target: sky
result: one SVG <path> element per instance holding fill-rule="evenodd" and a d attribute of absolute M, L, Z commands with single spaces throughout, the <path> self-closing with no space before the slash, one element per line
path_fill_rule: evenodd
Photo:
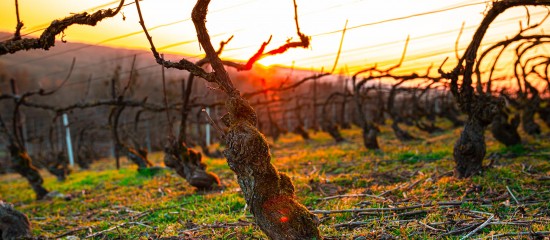
<path fill-rule="evenodd" d="M 438 66 L 447 57 L 454 59 L 455 42 L 463 22 L 465 27 L 459 42 L 459 49 L 466 48 L 489 3 L 478 0 L 384 0 L 297 0 L 300 28 L 304 34 L 311 36 L 311 47 L 307 49 L 293 49 L 284 54 L 263 59 L 259 63 L 265 66 L 277 65 L 315 70 L 332 69 L 342 36 L 344 25 L 348 21 L 347 30 L 343 38 L 342 51 L 337 67 L 338 71 L 354 72 L 374 64 L 381 66 L 397 63 L 402 54 L 406 39 L 411 37 L 402 69 L 412 71 L 424 69 L 431 64 Z M 267 49 L 276 48 L 290 38 L 297 39 L 292 1 L 256 0 L 238 0 L 228 1 L 214 0 L 210 3 L 207 25 L 214 47 L 218 46 L 220 41 L 234 37 L 221 56 L 225 58 L 245 61 L 256 52 L 262 42 L 272 35 L 273 39 Z M 180 54 L 191 56 L 199 56 L 204 54 L 196 40 L 196 34 L 190 17 L 195 1 L 181 0 L 142 0 L 141 5 L 145 20 L 156 46 L 161 53 Z M 135 3 L 125 7 L 120 15 L 103 21 L 96 26 L 71 26 L 65 33 L 65 41 L 135 49 L 149 49 L 148 44 L 139 24 Z M 111 0 L 76 1 L 72 0 L 19 0 L 20 16 L 26 27 L 21 31 L 26 37 L 39 36 L 40 30 L 52 21 L 75 13 L 109 7 L 114 7 L 119 3 Z M 494 22 L 484 40 L 486 44 L 516 35 L 520 20 L 526 21 L 526 10 L 522 8 L 508 10 Z M 0 4 L 0 31 L 13 32 L 16 24 L 14 1 L 2 0 Z M 540 19 L 547 11 L 543 8 L 529 8 L 533 20 Z"/>

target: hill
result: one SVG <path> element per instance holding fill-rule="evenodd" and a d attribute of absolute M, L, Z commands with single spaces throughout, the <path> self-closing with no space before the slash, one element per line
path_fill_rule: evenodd
<path fill-rule="evenodd" d="M 155 78 L 160 77 L 160 67 L 156 68 L 157 65 L 150 51 L 132 49 L 116 48 L 88 44 L 56 41 L 56 46 L 47 51 L 43 50 L 25 51 L 0 57 L 0 75 L 3 73 L 11 77 L 24 75 L 40 81 L 53 81 L 64 78 L 67 74 L 74 57 L 76 60 L 73 76 L 85 76 L 92 75 L 96 78 L 112 73 L 117 65 L 130 69 L 134 56 L 136 56 L 136 69 L 149 74 L 153 72 L 150 76 Z M 250 71 L 243 72 L 229 71 L 234 77 L 243 79 L 242 75 L 251 81 L 245 84 L 258 85 L 252 81 L 257 81 L 258 78 L 266 78 L 274 84 L 279 83 L 281 79 L 287 78 L 291 71 L 295 79 L 310 74 L 310 71 L 294 70 L 276 66 L 266 67 L 257 65 Z M 193 61 L 197 61 L 200 56 L 189 56 L 169 54 L 165 54 L 165 58 L 174 61 L 178 61 L 183 58 Z M 168 78 L 179 78 L 188 74 L 181 71 L 166 70 Z M 4 39 L 10 37 L 11 33 L 0 32 L 0 39 Z"/>

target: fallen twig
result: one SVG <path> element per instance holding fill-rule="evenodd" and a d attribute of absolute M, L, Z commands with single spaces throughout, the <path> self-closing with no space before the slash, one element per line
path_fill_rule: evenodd
<path fill-rule="evenodd" d="M 431 207 L 435 206 L 442 207 L 461 206 L 462 202 L 437 202 L 439 203 L 434 203 L 420 204 L 409 206 L 389 208 L 363 208 L 353 209 L 331 210 L 312 210 L 311 213 L 322 214 L 346 213 L 352 213 L 371 212 L 394 211 L 410 210 L 411 209 L 426 207 Z"/>
<path fill-rule="evenodd" d="M 506 188 L 510 195 L 516 203 L 517 204 L 519 205 L 520 203 L 511 190 L 507 185 Z"/>
<path fill-rule="evenodd" d="M 434 231 L 435 231 L 441 232 L 446 231 L 441 229 L 435 228 L 427 224 L 422 222 L 423 221 L 417 220 L 416 222 L 424 227 Z"/>
<path fill-rule="evenodd" d="M 201 225 L 185 230 L 181 231 L 181 233 L 197 231 L 202 229 L 206 229 L 225 228 L 244 227 L 247 226 L 256 225 L 255 223 L 241 220 L 237 221 L 239 222 L 229 223 L 209 224 Z"/>
<path fill-rule="evenodd" d="M 550 235 L 550 231 L 540 231 L 538 232 L 522 232 L 508 233 L 492 235 L 481 238 L 477 238 L 476 240 L 488 239 L 491 238 L 491 239 L 496 238 L 506 237 L 515 236 L 526 236 L 524 235 L 533 236 L 546 236 Z"/>
<path fill-rule="evenodd" d="M 372 219 L 368 221 L 358 221 L 338 224 L 332 225 L 332 227 L 337 228 L 343 228 L 345 227 L 350 228 L 354 228 L 366 225 L 370 223 L 375 222 L 386 224 L 389 224 L 387 225 L 394 223 L 400 224 L 405 223 L 416 221 L 417 220 L 398 220 L 388 221 L 384 221 L 378 218 L 376 219 Z"/>
<path fill-rule="evenodd" d="M 331 196 L 319 199 L 320 201 L 324 201 L 333 199 L 346 198 L 364 197 L 369 197 L 384 200 L 386 200 L 386 198 L 380 196 L 368 194 L 349 194 L 347 195 L 339 195 Z"/>
<path fill-rule="evenodd" d="M 397 214 L 392 216 L 401 217 L 408 217 L 421 214 L 427 214 L 427 211 L 425 210 L 417 210 L 413 211 L 407 212 Z M 375 215 L 373 216 L 382 215 L 387 212 L 361 212 L 363 213 L 358 213 L 359 216 L 370 216 Z"/>
<path fill-rule="evenodd" d="M 472 231 L 468 233 L 468 234 L 461 238 L 461 240 L 464 240 L 468 238 L 477 232 L 482 229 L 489 224 L 494 217 L 494 215 L 491 215 L 486 221 Z"/>
<path fill-rule="evenodd" d="M 380 197 L 382 197 L 392 192 L 400 189 L 404 187 L 405 185 L 406 184 L 402 184 L 397 187 L 386 191 L 378 195 Z"/>
<path fill-rule="evenodd" d="M 452 235 L 456 235 L 470 230 L 470 229 L 477 228 L 475 227 L 479 225 L 477 224 L 471 224 L 473 225 L 468 225 L 464 227 L 450 231 L 446 233 L 442 234 L 442 236 Z"/>
<path fill-rule="evenodd" d="M 120 227 L 122 227 L 128 225 L 138 225 L 147 227 L 152 228 L 152 227 L 140 222 L 126 222 L 114 226 L 105 230 L 100 231 L 89 235 L 85 237 L 85 239 L 92 238 L 111 231 L 116 230 Z"/>
<path fill-rule="evenodd" d="M 382 197 L 394 191 L 396 191 L 400 189 L 404 189 L 404 191 L 408 191 L 415 187 L 415 186 L 423 180 L 427 179 L 425 178 L 421 178 L 408 185 L 404 184 L 400 185 L 397 187 L 386 191 L 376 196 L 381 197 Z"/>
<path fill-rule="evenodd" d="M 408 191 L 414 188 L 419 183 L 423 180 L 425 180 L 425 178 L 421 178 L 417 180 L 406 187 L 405 186 L 404 191 Z"/>
<path fill-rule="evenodd" d="M 183 203 L 182 205 L 178 205 L 172 206 L 162 207 L 150 209 L 142 212 L 136 215 L 131 217 L 133 221 L 133 219 L 139 219 L 148 215 L 156 211 L 166 210 L 170 209 L 177 208 L 180 210 L 187 210 L 183 208 L 182 207 Z"/>
<path fill-rule="evenodd" d="M 79 227 L 71 230 L 62 234 L 55 236 L 54 239 L 58 239 L 63 237 L 68 236 L 75 233 L 83 230 L 87 230 L 93 228 L 89 226 L 84 226 L 86 227 Z"/>
<path fill-rule="evenodd" d="M 342 227 L 352 228 L 362 226 L 370 223 L 374 221 L 358 221 L 356 222 L 350 222 L 346 223 L 338 224 L 333 225 L 334 228 L 344 228 Z"/>

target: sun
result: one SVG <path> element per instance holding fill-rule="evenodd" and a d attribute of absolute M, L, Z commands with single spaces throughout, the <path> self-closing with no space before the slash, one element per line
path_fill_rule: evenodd
<path fill-rule="evenodd" d="M 280 63 L 274 58 L 270 57 L 266 57 L 264 58 L 259 60 L 256 64 L 263 68 L 269 68 Z"/>

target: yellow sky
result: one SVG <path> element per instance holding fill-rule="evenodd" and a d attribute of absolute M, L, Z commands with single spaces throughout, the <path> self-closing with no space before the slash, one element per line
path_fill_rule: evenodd
<path fill-rule="evenodd" d="M 404 69 L 416 69 L 433 63 L 437 65 L 447 56 L 454 58 L 454 44 L 462 22 L 467 25 L 460 42 L 461 49 L 465 47 L 483 16 L 487 4 L 480 0 L 387 0 L 383 1 L 365 0 L 297 0 L 299 13 L 300 26 L 303 33 L 312 36 L 311 49 L 294 49 L 282 55 L 260 60 L 263 65 L 293 65 L 306 69 L 332 69 L 341 36 L 341 31 L 347 19 L 349 29 L 346 33 L 338 68 L 347 67 L 351 73 L 369 64 L 394 62 L 400 57 L 406 37 L 411 37 Z M 235 36 L 222 55 L 226 58 L 246 60 L 255 52 L 261 43 L 273 35 L 272 48 L 284 43 L 290 37 L 296 38 L 292 1 L 254 0 L 237 0 L 229 1 L 215 0 L 210 3 L 207 25 L 215 46 L 222 40 Z M 150 30 L 156 45 L 163 53 L 177 53 L 195 56 L 203 54 L 197 43 L 193 25 L 189 18 L 195 1 L 175 0 L 143 0 L 141 5 L 148 29 L 165 24 L 170 25 Z M 126 20 L 122 21 L 122 15 L 103 21 L 97 27 L 81 26 L 72 26 L 66 32 L 65 40 L 72 42 L 99 43 L 103 46 L 149 49 L 143 33 L 105 42 L 109 39 L 141 30 L 134 5 L 130 5 L 122 10 Z M 77 1 L 73 0 L 19 0 L 21 17 L 26 26 L 22 32 L 27 33 L 40 28 L 54 19 L 112 2 L 112 0 Z M 519 8 L 509 11 L 498 19 L 485 38 L 487 42 L 494 41 L 515 35 L 519 20 L 525 19 L 525 9 Z M 16 22 L 15 18 L 14 1 L 4 0 L 0 2 L 0 31 L 13 32 Z M 376 24 L 369 24 L 416 14 L 458 7 L 457 9 Z M 546 10 L 538 8 L 531 11 L 535 18 L 540 18 Z M 176 44 L 169 48 L 161 47 Z"/>

